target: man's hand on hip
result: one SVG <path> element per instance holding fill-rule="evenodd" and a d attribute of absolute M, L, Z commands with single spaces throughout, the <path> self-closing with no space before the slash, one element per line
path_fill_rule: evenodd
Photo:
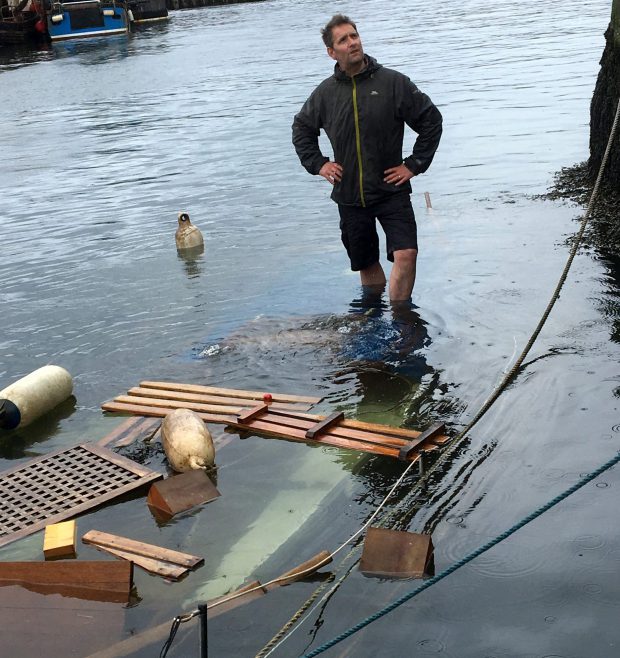
<path fill-rule="evenodd" d="M 333 185 L 337 182 L 340 182 L 342 178 L 342 174 L 343 170 L 341 165 L 335 162 L 328 161 L 324 164 L 319 171 L 319 175 L 323 176 L 325 179 Z"/>
<path fill-rule="evenodd" d="M 404 164 L 398 165 L 400 166 L 390 168 L 384 171 L 385 176 L 383 181 L 389 184 L 393 184 L 399 186 L 410 180 L 414 175 Z"/>

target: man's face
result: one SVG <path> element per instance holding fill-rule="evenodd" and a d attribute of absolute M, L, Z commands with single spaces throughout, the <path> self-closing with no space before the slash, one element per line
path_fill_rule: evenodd
<path fill-rule="evenodd" d="M 364 60 L 364 54 L 361 40 L 355 28 L 349 24 L 343 24 L 333 28 L 332 32 L 333 42 L 333 47 L 327 49 L 328 54 L 332 59 L 336 60 L 342 70 L 347 71 L 360 67 Z"/>

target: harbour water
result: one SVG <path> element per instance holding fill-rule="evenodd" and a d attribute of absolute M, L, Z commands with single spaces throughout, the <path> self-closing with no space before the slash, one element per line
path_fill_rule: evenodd
<path fill-rule="evenodd" d="M 75 399 L 29 428 L 0 436 L 0 469 L 56 449 L 100 438 L 117 426 L 120 419 L 101 413 L 100 404 L 147 378 L 324 397 L 316 412 L 344 411 L 350 417 L 417 428 L 444 419 L 454 433 L 468 423 L 523 349 L 560 276 L 582 209 L 564 202 L 540 200 L 558 170 L 588 158 L 589 107 L 611 8 L 604 0 L 436 3 L 362 1 L 337 7 L 323 0 L 269 1 L 171 12 L 170 21 L 120 37 L 0 51 L 0 120 L 2 127 L 0 234 L 0 387 L 49 362 L 63 366 L 75 377 Z M 620 435 L 618 263 L 590 250 L 581 250 L 557 304 L 520 374 L 445 468 L 408 527 L 415 532 L 433 521 L 436 569 L 441 571 L 551 499 L 618 452 Z M 613 658 L 620 651 L 620 535 L 616 529 L 618 468 L 608 472 L 491 551 L 324 655 L 393 657 L 438 655 L 453 658 Z M 219 500 L 158 526 L 141 497 L 128 498 L 80 517 L 79 535 L 93 528 L 205 556 L 205 566 L 173 586 L 136 569 L 137 602 L 123 611 L 122 628 L 107 638 L 75 637 L 73 655 L 86 656 L 194 608 L 199 601 L 235 589 L 249 576 L 267 581 L 324 549 L 334 550 L 361 525 L 403 470 L 400 464 L 330 448 L 252 437 L 230 441 L 217 455 Z M 292 118 L 310 92 L 332 70 L 318 31 L 335 10 L 356 19 L 367 53 L 410 76 L 441 107 L 445 132 L 432 169 L 412 182 L 421 245 L 413 313 L 394 316 L 385 297 L 368 305 L 346 260 L 327 183 L 301 169 L 289 139 Z M 316 647 L 417 585 L 370 579 L 353 569 L 337 592 L 271 655 L 297 656 Z M 279 589 L 212 621 L 208 644 L 213 656 L 255 656 L 315 589 L 316 581 Z M 175 252 L 177 211 L 185 210 L 206 238 L 204 255 L 186 260 Z M 0 560 L 41 559 L 41 533 L 0 550 Z M 168 656 L 197 655 L 197 627 L 183 628 Z M 139 457 L 154 469 L 166 470 L 165 458 L 157 446 Z M 138 657 L 157 655 L 163 639 L 130 654 Z M 79 559 L 107 559 L 91 547 L 79 545 Z"/>

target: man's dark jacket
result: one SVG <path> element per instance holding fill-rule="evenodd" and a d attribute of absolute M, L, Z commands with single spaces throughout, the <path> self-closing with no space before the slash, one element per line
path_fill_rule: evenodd
<path fill-rule="evenodd" d="M 293 121 L 293 143 L 302 164 L 309 173 L 316 175 L 329 159 L 321 153 L 318 142 L 320 130 L 324 129 L 331 143 L 334 153 L 334 161 L 343 166 L 342 182 L 334 184 L 332 199 L 342 205 L 371 205 L 392 194 L 404 191 L 412 192 L 408 182 L 400 186 L 384 183 L 384 170 L 404 163 L 413 174 L 423 173 L 430 165 L 439 143 L 442 131 L 442 116 L 426 94 L 422 93 L 405 75 L 378 64 L 374 58 L 366 56 L 367 67 L 352 79 L 346 75 L 336 63 L 334 74 L 322 82 L 310 96 Z M 402 149 L 405 123 L 418 134 L 411 154 L 403 160 Z"/>

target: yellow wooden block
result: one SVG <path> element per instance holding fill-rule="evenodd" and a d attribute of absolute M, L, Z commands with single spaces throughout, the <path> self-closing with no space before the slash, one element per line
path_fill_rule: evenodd
<path fill-rule="evenodd" d="M 45 559 L 70 558 L 76 557 L 77 524 L 75 520 L 70 520 L 45 527 L 44 544 L 43 548 Z"/>

